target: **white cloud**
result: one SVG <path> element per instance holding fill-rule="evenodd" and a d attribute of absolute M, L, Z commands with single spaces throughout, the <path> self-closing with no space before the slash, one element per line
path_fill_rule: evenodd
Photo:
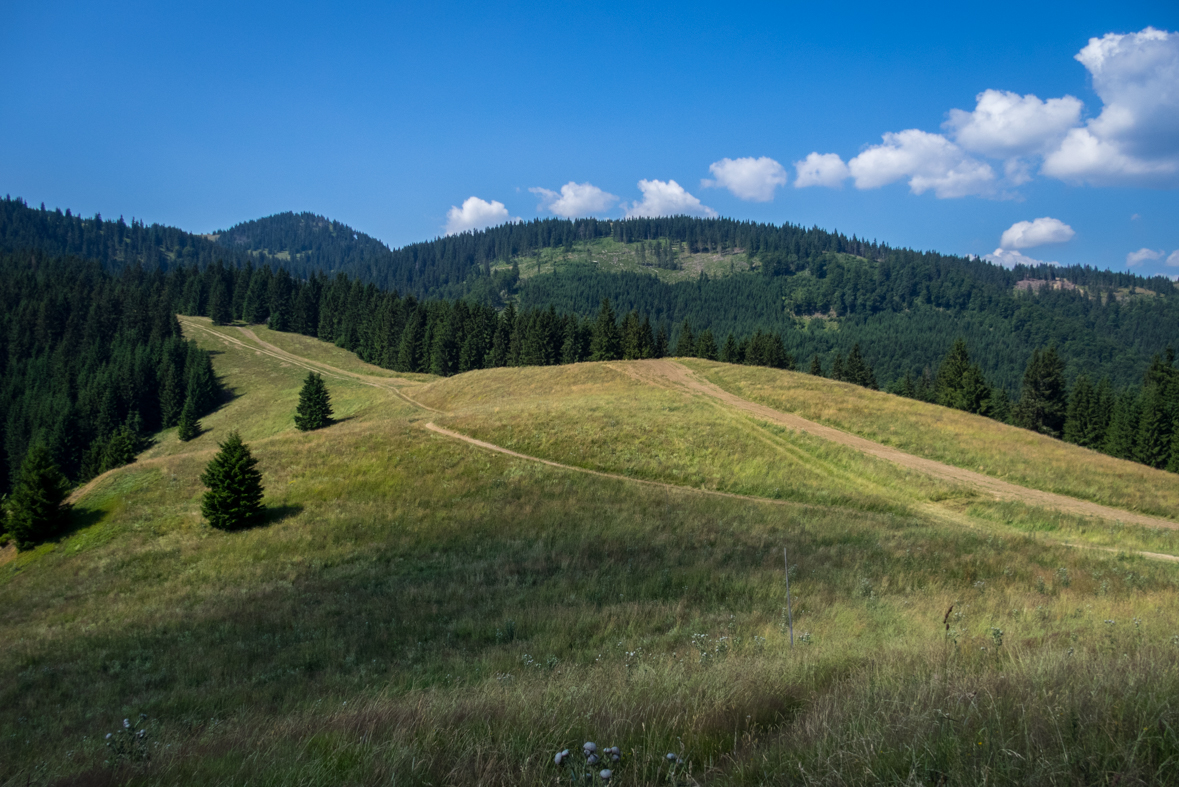
<path fill-rule="evenodd" d="M 1001 235 L 1000 247 L 1007 250 L 1032 248 L 1041 245 L 1066 242 L 1075 236 L 1075 231 L 1068 225 L 1054 218 L 1043 217 L 1030 221 L 1021 221 L 1014 224 Z"/>
<path fill-rule="evenodd" d="M 747 157 L 736 159 L 724 158 L 710 165 L 709 169 L 716 180 L 705 179 L 700 182 L 702 187 L 723 187 L 742 200 L 764 202 L 772 200 L 776 187 L 785 185 L 788 181 L 786 170 L 775 160 L 765 156 L 758 158 Z"/>
<path fill-rule="evenodd" d="M 1161 259 L 1164 256 L 1165 252 L 1161 250 L 1154 250 L 1147 248 L 1142 248 L 1137 251 L 1126 254 L 1126 266 L 1137 266 L 1148 260 L 1152 261 Z"/>
<path fill-rule="evenodd" d="M 831 153 L 823 154 L 812 152 L 803 160 L 792 163 L 797 172 L 794 187 L 799 188 L 814 186 L 839 187 L 846 178 L 851 177 L 848 167 L 838 154 Z"/>
<path fill-rule="evenodd" d="M 989 165 L 967 155 L 956 145 L 943 136 L 913 129 L 887 134 L 883 136 L 883 144 L 872 146 L 848 162 L 848 168 L 858 189 L 876 188 L 907 177 L 912 193 L 919 194 L 932 189 L 940 199 L 993 192 L 995 173 Z"/>
<path fill-rule="evenodd" d="M 1167 266 L 1174 267 L 1179 266 L 1179 250 L 1176 250 L 1167 258 L 1165 263 Z"/>
<path fill-rule="evenodd" d="M 976 96 L 976 109 L 972 112 L 955 109 L 950 110 L 948 119 L 943 126 L 963 149 L 991 157 L 1005 159 L 1044 153 L 1060 142 L 1070 129 L 1078 124 L 1083 106 L 1079 99 L 1069 96 L 1042 101 L 1034 95 L 1021 96 L 1017 93 L 988 89 Z"/>
<path fill-rule="evenodd" d="M 480 229 L 505 222 L 520 222 L 520 217 L 510 217 L 508 211 L 503 203 L 493 200 L 489 202 L 473 196 L 464 201 L 461 208 L 452 206 L 447 214 L 446 235 L 451 235 L 470 230 Z"/>
<path fill-rule="evenodd" d="M 1084 127 L 1071 130 L 1059 147 L 1046 156 L 1042 170 L 1045 174 L 1071 182 L 1086 182 L 1096 185 L 1135 185 L 1173 187 L 1179 185 L 1179 34 L 1148 28 L 1130 35 L 1110 33 L 1099 39 L 1094 37 L 1075 57 L 1090 72 L 1095 90 L 1104 103 L 1101 113 Z"/>
<path fill-rule="evenodd" d="M 653 217 L 679 215 L 714 217 L 718 215 L 716 211 L 704 205 L 695 197 L 686 191 L 674 180 L 665 181 L 643 179 L 639 181 L 638 185 L 643 194 L 643 200 L 625 207 L 626 217 Z"/>
<path fill-rule="evenodd" d="M 818 185 L 837 187 L 850 174 L 858 189 L 876 188 L 906 178 L 913 193 L 933 190 L 938 197 L 959 197 L 972 194 L 995 197 L 1011 196 L 999 189 L 1027 183 L 1035 172 L 1071 183 L 1109 186 L 1179 187 L 1179 34 L 1148 27 L 1139 32 L 1093 38 L 1074 58 L 1086 68 L 1103 106 L 1098 116 L 1083 122 L 1084 104 L 1073 95 L 1045 99 L 992 88 L 978 93 L 974 110 L 951 109 L 943 126 L 946 136 L 914 129 L 884 134 L 883 143 L 869 147 L 845 165 L 839 155 L 814 153 L 796 163 L 796 188 Z M 1003 161 L 1004 178 L 1000 181 L 992 165 L 983 159 Z"/>
<path fill-rule="evenodd" d="M 567 218 L 574 218 L 604 212 L 614 205 L 620 198 L 588 183 L 579 184 L 571 181 L 560 188 L 560 193 L 539 187 L 529 188 L 530 192 L 541 196 L 541 202 L 537 210 L 548 210 L 557 215 Z"/>
<path fill-rule="evenodd" d="M 1045 261 L 1029 257 L 1016 250 L 1011 250 L 998 248 L 991 254 L 983 255 L 982 259 L 1001 266 L 1010 268 L 1020 265 L 1034 266 L 1041 265 L 1058 265 L 1059 263 L 1055 261 Z"/>

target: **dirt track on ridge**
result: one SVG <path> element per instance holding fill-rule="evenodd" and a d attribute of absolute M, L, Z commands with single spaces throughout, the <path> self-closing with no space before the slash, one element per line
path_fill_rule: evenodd
<path fill-rule="evenodd" d="M 753 417 L 813 435 L 933 477 L 970 487 L 999 500 L 1015 501 L 1057 510 L 1070 514 L 1089 516 L 1151 527 L 1179 529 L 1179 523 L 1165 519 L 1115 508 L 1054 493 L 1024 487 L 973 471 L 924 458 L 827 426 L 744 399 L 698 377 L 685 367 L 670 360 L 660 359 L 635 362 L 613 367 L 644 383 L 709 397 Z"/>
<path fill-rule="evenodd" d="M 654 359 L 609 365 L 614 369 L 640 382 L 693 395 L 705 396 L 738 412 L 830 441 L 926 475 L 974 489 L 997 500 L 1014 501 L 1057 510 L 1066 513 L 1155 528 L 1179 529 L 1179 522 L 1116 508 L 1059 494 L 1028 488 L 973 471 L 917 456 L 817 422 L 744 399 L 700 378 L 688 369 L 672 360 Z M 410 380 L 359 374 L 298 356 L 261 339 L 250 328 L 238 327 L 238 331 L 257 345 L 252 345 L 199 324 L 183 320 L 184 327 L 201 330 L 221 340 L 327 376 L 348 379 L 389 391 L 411 404 L 434 413 L 445 414 L 413 399 L 400 390 L 400 385 L 413 384 Z M 430 423 L 425 426 L 434 432 L 497 452 L 557 467 L 666 488 L 686 489 L 690 488 L 568 466 L 552 461 L 525 455 L 448 430 Z M 772 502 L 768 499 L 703 490 L 696 490 L 735 498 Z"/>

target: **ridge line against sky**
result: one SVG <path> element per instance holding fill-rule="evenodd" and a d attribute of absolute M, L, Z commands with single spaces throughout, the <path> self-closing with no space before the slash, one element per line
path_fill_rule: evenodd
<path fill-rule="evenodd" d="M 458 2 L 423 8 L 400 4 L 214 4 L 202 12 L 125 3 L 68 3 L 53 9 L 13 7 L 0 31 L 13 71 L 0 87 L 0 111 L 19 122 L 0 125 L 0 189 L 29 201 L 206 230 L 288 210 L 308 210 L 355 226 L 395 247 L 443 234 L 533 217 L 696 215 L 822 227 L 899 246 L 981 256 L 1000 265 L 1046 261 L 1179 276 L 1179 76 L 1179 8 L 1173 3 L 1019 5 L 1001 2 L 962 8 L 916 4 L 903 15 L 866 3 L 841 3 L 822 9 L 741 2 L 724 9 L 693 3 L 483 6 Z"/>

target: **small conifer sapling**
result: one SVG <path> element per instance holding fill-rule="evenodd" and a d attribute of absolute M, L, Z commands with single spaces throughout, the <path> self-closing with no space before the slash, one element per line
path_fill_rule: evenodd
<path fill-rule="evenodd" d="M 262 504 L 263 488 L 256 460 L 235 430 L 229 433 L 216 456 L 210 462 L 199 480 L 209 488 L 202 500 L 201 513 L 212 526 L 226 531 L 248 527 L 260 522 L 264 509 Z"/>
<path fill-rule="evenodd" d="M 333 413 L 330 402 L 330 396 L 322 378 L 318 373 L 309 372 L 300 394 L 295 417 L 295 423 L 298 429 L 305 431 L 315 430 L 330 425 Z"/>

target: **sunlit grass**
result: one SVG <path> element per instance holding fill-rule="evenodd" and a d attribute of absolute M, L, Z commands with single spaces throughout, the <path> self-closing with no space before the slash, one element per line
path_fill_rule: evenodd
<path fill-rule="evenodd" d="M 990 503 L 851 452 L 723 411 L 706 400 L 641 385 L 605 365 L 491 371 L 441 380 L 413 393 L 447 415 L 421 411 L 386 389 L 329 379 L 341 423 L 304 435 L 289 420 L 305 370 L 203 334 L 198 337 L 236 397 L 204 421 L 211 433 L 186 445 L 169 435 L 141 461 L 108 476 L 79 502 L 78 530 L 0 567 L 0 783 L 369 784 L 552 784 L 554 751 L 590 739 L 625 750 L 618 783 L 666 784 L 666 751 L 681 753 L 698 782 L 712 784 L 931 784 L 1123 782 L 1165 784 L 1175 778 L 1179 614 L 1173 602 L 1179 565 L 1054 543 L 1092 526 L 1093 545 L 1170 551 L 1171 536 L 1077 520 L 1026 507 Z M 200 473 L 223 431 L 239 427 L 261 463 L 271 520 L 239 534 L 213 531 L 199 521 Z M 741 491 L 773 501 L 726 498 L 555 468 L 474 447 L 422 429 L 427 420 L 558 462 L 682 485 Z M 139 712 L 148 714 L 151 761 L 108 768 L 102 736 Z M 789 648 L 782 547 L 789 548 L 796 646 Z"/>
<path fill-rule="evenodd" d="M 1117 459 L 1038 434 L 967 413 L 804 374 L 687 359 L 683 363 L 726 390 L 753 401 L 857 434 L 914 454 L 973 470 L 1025 486 L 1163 517 L 1179 520 L 1179 476 L 1132 462 Z"/>

